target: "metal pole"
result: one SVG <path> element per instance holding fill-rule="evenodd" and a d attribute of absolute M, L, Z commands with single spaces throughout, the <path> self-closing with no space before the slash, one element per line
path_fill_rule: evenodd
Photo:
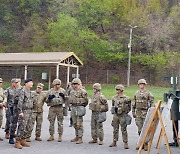
<path fill-rule="evenodd" d="M 67 84 L 68 86 L 69 80 L 70 68 L 68 65 L 67 70 Z"/>
<path fill-rule="evenodd" d="M 49 69 L 49 78 L 48 89 L 50 89 L 51 85 L 51 66 Z"/>
<path fill-rule="evenodd" d="M 137 26 L 132 27 L 130 24 L 130 38 L 128 46 L 129 50 L 128 59 L 128 65 L 127 78 L 127 87 L 129 87 L 130 83 L 130 70 L 131 56 L 131 48 L 132 36 L 132 32 L 133 28 L 136 28 Z"/>
<path fill-rule="evenodd" d="M 56 79 L 59 79 L 59 65 L 60 64 L 56 65 Z"/>
<path fill-rule="evenodd" d="M 79 67 L 77 67 L 76 74 L 76 78 L 79 78 Z"/>
<path fill-rule="evenodd" d="M 27 65 L 25 65 L 25 69 L 24 76 L 24 80 L 28 79 L 27 78 Z"/>

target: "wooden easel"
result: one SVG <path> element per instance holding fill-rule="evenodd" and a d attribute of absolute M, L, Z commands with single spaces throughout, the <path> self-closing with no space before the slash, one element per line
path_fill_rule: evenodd
<path fill-rule="evenodd" d="M 152 143 L 156 129 L 158 122 L 159 120 L 161 129 L 157 144 L 156 149 L 157 147 L 159 153 L 159 149 L 161 142 L 162 137 L 164 136 L 165 141 L 168 153 L 169 154 L 171 154 L 171 151 L 169 145 L 168 140 L 165 129 L 163 123 L 160 111 L 160 108 L 162 101 L 158 101 L 158 103 L 152 115 L 152 117 L 151 117 L 146 130 L 143 136 L 143 138 L 140 144 L 139 151 L 138 149 L 138 154 L 141 154 L 142 149 L 144 144 L 146 143 L 146 139 L 149 138 L 147 145 L 148 143 L 148 149 L 147 153 L 150 154 L 150 151 Z"/>

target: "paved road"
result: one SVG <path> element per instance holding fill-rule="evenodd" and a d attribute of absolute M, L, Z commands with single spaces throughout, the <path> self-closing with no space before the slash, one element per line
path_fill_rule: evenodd
<path fill-rule="evenodd" d="M 91 140 L 90 131 L 90 121 L 91 113 L 88 109 L 86 115 L 84 118 L 84 130 L 85 130 L 83 139 L 84 143 L 79 145 L 74 144 L 76 143 L 71 143 L 70 141 L 74 136 L 74 129 L 71 127 L 69 127 L 69 117 L 65 117 L 64 122 L 64 129 L 63 140 L 61 143 L 57 141 L 58 135 L 56 131 L 55 137 L 56 140 L 51 142 L 47 142 L 46 140 L 48 139 L 49 135 L 48 131 L 49 127 L 49 123 L 47 119 L 48 109 L 48 108 L 45 104 L 44 109 L 44 118 L 42 132 L 42 137 L 43 141 L 39 142 L 34 140 L 35 136 L 33 131 L 32 138 L 32 142 L 30 143 L 31 147 L 27 148 L 24 148 L 21 150 L 14 148 L 14 146 L 9 144 L 8 140 L 4 139 L 4 141 L 0 142 L 0 154 L 52 154 L 50 153 L 57 154 L 107 154 L 111 153 L 116 154 L 122 153 L 127 154 L 134 154 L 138 152 L 135 150 L 137 139 L 138 141 L 137 128 L 134 120 L 133 118 L 132 124 L 128 127 L 129 141 L 129 145 L 130 149 L 126 150 L 123 149 L 123 144 L 121 136 L 121 132 L 119 137 L 118 146 L 114 148 L 107 147 L 111 144 L 112 140 L 112 128 L 111 126 L 112 116 L 110 112 L 108 112 L 107 116 L 107 120 L 104 124 L 104 132 L 105 134 L 104 145 L 99 146 L 101 145 L 94 144 L 92 145 L 87 142 Z M 169 119 L 164 122 L 167 124 L 166 128 L 167 134 L 169 141 L 172 141 L 172 134 L 171 123 Z M 156 153 L 155 144 L 156 144 L 159 131 L 159 127 L 156 132 L 151 151 L 151 153 Z M 165 154 L 167 153 L 166 147 L 164 144 L 164 139 L 161 145 L 160 153 Z M 172 154 L 176 154 L 180 153 L 180 150 L 177 148 L 171 148 Z M 0 129 L 0 137 L 4 136 L 4 130 Z M 57 131 L 57 123 L 56 125 L 56 129 Z M 144 153 L 146 152 L 141 152 Z"/>

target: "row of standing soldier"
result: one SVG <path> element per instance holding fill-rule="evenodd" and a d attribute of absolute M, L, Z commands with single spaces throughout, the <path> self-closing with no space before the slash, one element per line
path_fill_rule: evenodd
<path fill-rule="evenodd" d="M 19 149 L 23 149 L 23 146 L 27 147 L 31 146 L 26 142 L 31 142 L 31 136 L 35 121 L 36 121 L 35 140 L 41 141 L 41 129 L 43 118 L 43 106 L 45 101 L 49 107 L 48 119 L 50 123 L 49 130 L 50 136 L 47 141 L 54 141 L 54 126 L 56 118 L 58 122 L 58 142 L 62 142 L 64 111 L 66 109 L 68 109 L 64 106 L 71 106 L 71 115 L 75 132 L 75 137 L 70 141 L 79 144 L 83 143 L 82 136 L 83 138 L 83 116 L 87 113 L 85 108 L 88 104 L 88 98 L 86 90 L 82 86 L 81 79 L 75 78 L 72 83 L 67 92 L 61 86 L 61 80 L 57 79 L 53 80 L 53 87 L 47 93 L 43 92 L 43 84 L 39 83 L 35 92 L 30 92 L 34 82 L 30 79 L 25 80 L 24 87 L 20 86 L 20 79 L 11 79 L 11 87 L 7 88 L 3 93 L 2 87 L 0 90 L 2 100 L 0 104 L 0 108 L 2 111 L 2 106 L 4 106 L 6 110 L 6 117 L 5 138 L 9 139 L 9 144 L 14 144 L 14 138 L 16 138 L 15 147 Z M 119 137 L 119 126 L 121 126 L 122 137 L 124 144 L 124 148 L 127 149 L 129 148 L 128 144 L 128 140 L 127 125 L 130 124 L 131 118 L 128 113 L 131 111 L 131 99 L 123 94 L 124 90 L 124 85 L 117 85 L 115 88 L 117 93 L 112 99 L 112 105 L 111 112 L 113 115 L 113 119 L 111 124 L 113 128 L 113 142 L 108 146 L 113 147 L 117 146 L 117 142 Z M 97 143 L 102 146 L 104 138 L 103 123 L 106 119 L 106 113 L 108 110 L 108 105 L 107 100 L 101 92 L 101 85 L 98 83 L 94 83 L 93 88 L 94 94 L 89 105 L 89 109 L 92 111 L 91 120 L 91 132 L 92 140 L 88 142 L 91 144 Z M 143 78 L 138 81 L 139 89 L 136 93 L 132 102 L 132 113 L 138 128 L 138 134 L 140 135 L 146 115 L 148 110 L 153 104 L 153 97 L 151 93 L 145 88 L 146 82 Z M 144 150 L 147 150 L 147 145 L 144 145 Z M 2 79 L 0 79 L 0 87 L 2 84 Z M 17 135 L 15 133 L 17 128 Z"/>

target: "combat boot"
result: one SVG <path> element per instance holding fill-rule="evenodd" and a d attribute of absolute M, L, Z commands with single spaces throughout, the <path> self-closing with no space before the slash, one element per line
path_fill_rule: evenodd
<path fill-rule="evenodd" d="M 31 140 L 32 139 L 28 138 L 27 137 L 26 142 L 31 142 Z"/>
<path fill-rule="evenodd" d="M 128 143 L 124 143 L 124 149 L 129 149 Z"/>
<path fill-rule="evenodd" d="M 94 140 L 89 141 L 89 144 L 92 144 L 97 143 L 97 140 L 92 139 Z"/>
<path fill-rule="evenodd" d="M 98 143 L 99 145 L 103 145 L 103 141 L 99 141 Z"/>
<path fill-rule="evenodd" d="M 148 144 L 146 142 L 144 145 L 144 150 L 147 151 L 148 149 Z"/>
<path fill-rule="evenodd" d="M 54 136 L 52 135 L 51 134 L 47 141 L 53 141 L 54 140 Z"/>
<path fill-rule="evenodd" d="M 78 140 L 78 136 L 77 136 L 70 141 L 72 142 L 77 142 Z"/>
<path fill-rule="evenodd" d="M 10 138 L 10 134 L 8 133 L 6 133 L 5 136 L 6 139 L 9 139 Z"/>
<path fill-rule="evenodd" d="M 12 144 L 14 144 L 14 136 L 12 135 L 10 135 L 9 143 Z"/>
<path fill-rule="evenodd" d="M 82 138 L 83 137 L 78 137 L 78 139 L 76 143 L 76 144 L 80 144 L 83 143 Z"/>
<path fill-rule="evenodd" d="M 58 140 L 58 142 L 62 142 L 62 137 L 63 136 L 59 135 Z"/>
<path fill-rule="evenodd" d="M 0 136 L 0 141 L 4 141 L 3 140 Z"/>
<path fill-rule="evenodd" d="M 20 143 L 20 141 L 16 140 L 15 144 L 15 148 L 20 149 L 24 148 L 23 147 Z"/>
<path fill-rule="evenodd" d="M 113 140 L 112 144 L 109 145 L 109 147 L 116 147 L 117 145 L 115 140 Z"/>
<path fill-rule="evenodd" d="M 39 137 L 41 136 L 37 136 L 36 135 L 35 140 L 40 141 L 41 141 L 43 140 Z"/>
<path fill-rule="evenodd" d="M 21 139 L 23 140 L 20 140 L 20 144 L 24 147 L 29 147 L 31 146 L 27 143 L 25 139 Z"/>

